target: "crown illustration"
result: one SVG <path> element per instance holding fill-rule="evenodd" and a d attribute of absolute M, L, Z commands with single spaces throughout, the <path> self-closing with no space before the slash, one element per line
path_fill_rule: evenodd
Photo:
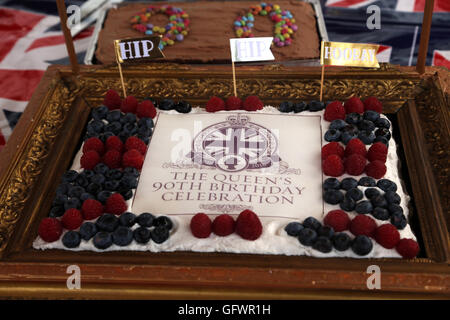
<path fill-rule="evenodd" d="M 245 126 L 249 121 L 249 117 L 244 115 L 236 114 L 234 115 L 229 115 L 231 116 L 227 117 L 227 121 L 232 125 L 234 126 L 237 125 L 243 125 Z"/>

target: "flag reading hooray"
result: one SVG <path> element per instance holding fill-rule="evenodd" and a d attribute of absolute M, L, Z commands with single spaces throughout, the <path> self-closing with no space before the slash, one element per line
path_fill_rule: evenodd
<path fill-rule="evenodd" d="M 270 49 L 273 37 L 258 37 L 256 38 L 244 38 L 230 39 L 230 45 L 232 61 L 235 62 L 244 62 L 259 61 L 276 60 L 272 53 Z"/>
<path fill-rule="evenodd" d="M 321 41 L 321 54 L 320 59 L 321 65 L 351 66 L 359 67 L 380 68 L 376 55 L 380 45 L 352 43 L 338 42 L 333 42 Z"/>

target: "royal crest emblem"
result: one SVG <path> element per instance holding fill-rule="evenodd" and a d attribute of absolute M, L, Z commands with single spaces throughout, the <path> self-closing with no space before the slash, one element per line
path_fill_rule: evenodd
<path fill-rule="evenodd" d="M 227 116 L 227 121 L 220 122 L 203 129 L 194 139 L 192 145 L 192 151 L 190 155 L 194 163 L 202 165 L 212 166 L 227 172 L 235 172 L 246 170 L 268 168 L 281 160 L 277 154 L 278 150 L 278 140 L 274 133 L 270 130 L 258 124 L 251 122 L 249 116 L 238 114 Z"/>

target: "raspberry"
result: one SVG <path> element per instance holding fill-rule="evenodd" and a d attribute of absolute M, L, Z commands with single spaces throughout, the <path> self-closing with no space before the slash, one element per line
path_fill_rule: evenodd
<path fill-rule="evenodd" d="M 81 207 L 82 214 L 85 220 L 91 220 L 96 218 L 100 216 L 103 212 L 103 207 L 102 203 L 94 199 L 88 199 L 83 202 L 82 209 Z"/>
<path fill-rule="evenodd" d="M 372 110 L 377 112 L 381 114 L 382 112 L 382 103 L 375 97 L 369 97 L 364 100 L 364 109 L 365 111 Z"/>
<path fill-rule="evenodd" d="M 123 143 L 119 137 L 115 136 L 110 136 L 106 141 L 106 150 L 115 150 L 121 153 L 123 150 Z"/>
<path fill-rule="evenodd" d="M 125 144 L 125 150 L 130 151 L 128 150 L 134 149 L 138 150 L 142 155 L 145 155 L 147 148 L 147 146 L 144 141 L 134 136 L 132 136 L 128 138 Z"/>
<path fill-rule="evenodd" d="M 153 103 L 149 100 L 145 100 L 138 104 L 136 111 L 138 117 L 141 118 L 155 118 L 155 117 L 157 113 L 156 109 Z"/>
<path fill-rule="evenodd" d="M 387 223 L 380 226 L 376 229 L 375 234 L 375 238 L 378 243 L 385 248 L 390 249 L 394 248 L 400 240 L 400 235 L 396 227 L 391 224 Z"/>
<path fill-rule="evenodd" d="M 255 111 L 263 109 L 263 102 L 257 96 L 253 95 L 254 96 L 249 96 L 244 100 L 243 105 L 244 109 L 247 111 Z"/>
<path fill-rule="evenodd" d="M 364 172 L 366 165 L 366 158 L 358 154 L 353 154 L 351 155 L 345 159 L 344 164 L 346 173 L 350 175 L 356 176 L 360 175 Z"/>
<path fill-rule="evenodd" d="M 366 158 L 367 152 L 365 145 L 360 139 L 356 138 L 353 139 L 351 139 L 346 146 L 345 151 L 345 156 L 347 157 L 353 154 L 358 154 Z"/>
<path fill-rule="evenodd" d="M 262 225 L 258 217 L 255 213 L 250 210 L 243 210 L 239 215 L 236 221 L 235 229 L 237 234 L 243 238 L 247 240 L 255 240 L 259 238 L 262 233 Z"/>
<path fill-rule="evenodd" d="M 415 257 L 416 257 L 419 252 L 420 249 L 418 243 L 412 239 L 402 239 L 397 243 L 396 247 L 396 251 L 404 258 L 407 259 L 411 259 Z"/>
<path fill-rule="evenodd" d="M 330 122 L 337 119 L 340 119 L 344 120 L 346 112 L 341 102 L 337 101 L 334 101 L 327 105 L 327 106 L 325 110 L 324 117 L 325 120 Z"/>
<path fill-rule="evenodd" d="M 120 193 L 113 193 L 106 201 L 105 210 L 103 210 L 107 213 L 115 214 L 116 215 L 120 215 L 127 210 L 127 205 L 123 197 Z"/>
<path fill-rule="evenodd" d="M 234 96 L 230 96 L 226 101 L 226 110 L 238 110 L 242 108 L 242 100 L 239 98 Z"/>
<path fill-rule="evenodd" d="M 136 112 L 138 105 L 138 101 L 135 97 L 131 96 L 128 96 L 121 102 L 120 110 L 125 113 L 131 112 L 129 113 L 136 113 Z"/>
<path fill-rule="evenodd" d="M 340 232 L 348 229 L 350 225 L 351 221 L 348 215 L 342 210 L 333 210 L 328 212 L 324 219 L 324 225 L 332 227 L 336 232 Z"/>
<path fill-rule="evenodd" d="M 386 162 L 388 151 L 388 149 L 386 145 L 380 142 L 376 142 L 370 147 L 368 151 L 367 158 L 371 161 L 380 160 L 378 161 Z"/>
<path fill-rule="evenodd" d="M 81 213 L 78 209 L 71 208 L 71 209 L 66 210 L 61 220 L 62 226 L 66 229 L 70 230 L 74 230 L 80 227 L 83 222 L 83 217 Z"/>
<path fill-rule="evenodd" d="M 93 170 L 96 165 L 101 161 L 101 157 L 100 156 L 96 151 L 92 150 L 83 153 L 83 154 L 80 160 L 81 167 L 88 170 Z"/>
<path fill-rule="evenodd" d="M 96 151 L 99 155 L 103 155 L 104 151 L 104 145 L 102 141 L 99 138 L 95 137 L 91 137 L 84 142 L 82 150 L 83 152 L 84 153 L 88 151 L 92 150 Z"/>
<path fill-rule="evenodd" d="M 360 99 L 356 97 L 353 97 L 349 99 L 344 103 L 346 114 L 352 113 L 356 113 L 360 114 L 364 113 L 364 105 Z"/>
<path fill-rule="evenodd" d="M 326 159 L 328 156 L 332 155 L 336 155 L 340 157 L 341 159 L 344 155 L 344 148 L 337 142 L 330 142 L 322 147 L 322 160 Z"/>
<path fill-rule="evenodd" d="M 41 238 L 46 242 L 53 242 L 59 239 L 62 233 L 62 228 L 61 223 L 58 219 L 54 218 L 44 218 L 41 222 L 38 229 L 38 233 Z"/>
<path fill-rule="evenodd" d="M 206 105 L 206 108 L 205 108 L 207 112 L 215 112 L 225 110 L 225 103 L 221 98 L 214 96 L 210 98 Z"/>
<path fill-rule="evenodd" d="M 108 90 L 105 96 L 103 103 L 106 106 L 111 110 L 118 109 L 120 108 L 122 100 L 116 91 L 111 89 L 112 90 Z"/>
<path fill-rule="evenodd" d="M 324 174 L 329 176 L 336 177 L 341 176 L 344 172 L 344 166 L 341 158 L 337 155 L 330 155 L 322 162 L 322 166 Z"/>
<path fill-rule="evenodd" d="M 124 153 L 123 157 L 122 158 L 122 163 L 123 167 L 131 167 L 135 168 L 139 170 L 141 169 L 144 161 L 144 157 L 139 151 L 135 149 L 131 149 Z"/>
<path fill-rule="evenodd" d="M 351 221 L 350 227 L 350 231 L 356 236 L 361 235 L 365 235 L 371 237 L 372 237 L 377 227 L 376 222 L 371 218 L 366 215 L 361 214 L 357 216 Z"/>
<path fill-rule="evenodd" d="M 210 219 L 206 214 L 202 213 L 198 213 L 192 217 L 190 224 L 190 228 L 193 235 L 198 238 L 208 238 L 211 233 L 212 224 Z"/>
<path fill-rule="evenodd" d="M 103 162 L 111 169 L 121 168 L 121 154 L 119 151 L 115 150 L 110 150 L 106 152 L 103 158 Z"/>
<path fill-rule="evenodd" d="M 235 228 L 235 222 L 232 216 L 231 216 L 227 214 L 223 214 L 218 216 L 214 219 L 214 220 L 212 224 L 212 230 L 216 235 L 221 236 L 225 236 L 229 235 L 233 233 Z"/>
<path fill-rule="evenodd" d="M 382 161 L 376 160 L 371 162 L 366 166 L 365 170 L 366 174 L 371 177 L 377 179 L 381 179 L 385 174 L 387 170 L 386 166 L 385 165 Z"/>

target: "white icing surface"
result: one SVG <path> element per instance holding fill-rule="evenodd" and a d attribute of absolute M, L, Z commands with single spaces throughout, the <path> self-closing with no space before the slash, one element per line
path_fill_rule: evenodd
<path fill-rule="evenodd" d="M 198 239 L 192 235 L 189 226 L 191 216 L 180 215 L 176 216 L 171 215 L 174 225 L 170 238 L 162 244 L 156 244 L 150 240 L 146 245 L 138 244 L 134 241 L 126 247 L 121 247 L 114 245 L 105 250 L 98 250 L 92 243 L 92 239 L 87 242 L 83 240 L 78 248 L 68 249 L 63 246 L 61 239 L 51 243 L 47 243 L 38 236 L 33 243 L 34 249 L 61 249 L 77 251 L 87 250 L 99 252 L 110 251 L 144 251 L 159 252 L 164 251 L 168 252 L 177 251 L 220 252 L 266 254 L 297 255 L 303 255 L 321 258 L 328 257 L 372 258 L 401 257 L 394 249 L 384 248 L 373 240 L 373 250 L 367 255 L 362 257 L 355 254 L 351 249 L 341 252 L 334 249 L 329 253 L 325 254 L 302 245 L 297 238 L 288 236 L 283 227 L 293 219 L 275 219 L 262 217 L 263 231 L 261 237 L 254 241 L 246 241 L 236 234 L 223 237 L 212 234 L 207 239 Z M 406 217 L 408 217 L 408 203 L 410 198 L 406 193 L 398 173 L 399 161 L 397 155 L 397 147 L 393 137 L 389 143 L 388 155 L 386 163 L 387 171 L 384 178 L 394 181 L 398 187 L 397 193 L 401 196 L 401 206 Z M 303 115 L 321 115 L 322 137 L 330 124 L 322 118 L 324 111 L 316 112 L 302 112 Z M 401 238 L 416 239 L 409 224 L 402 230 L 398 230 Z M 74 159 L 71 169 L 81 171 L 80 160 L 82 153 L 82 145 Z M 257 112 L 268 113 L 279 113 L 278 109 L 268 106 Z M 339 205 L 325 204 L 325 215 L 328 211 L 339 209 Z M 352 177 L 358 180 L 361 176 L 356 177 L 345 174 L 337 179 L 341 180 L 347 177 Z M 193 108 L 192 113 L 205 112 L 203 108 Z M 390 222 L 378 220 L 369 215 L 376 221 L 378 226 Z M 348 212 L 351 218 L 356 216 L 357 212 Z M 178 113 L 173 110 L 164 113 L 173 114 Z M 216 215 L 208 214 L 212 221 Z M 128 209 L 131 210 L 131 201 L 128 201 Z M 323 145 L 328 143 L 323 139 Z M 351 236 L 351 232 L 345 231 Z M 323 179 L 329 178 L 324 175 Z"/>

